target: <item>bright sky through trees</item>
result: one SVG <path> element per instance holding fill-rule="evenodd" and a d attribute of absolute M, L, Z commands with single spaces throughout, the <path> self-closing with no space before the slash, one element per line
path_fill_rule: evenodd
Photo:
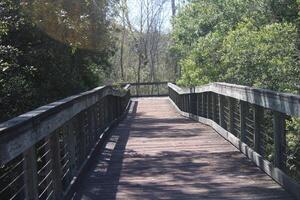
<path fill-rule="evenodd" d="M 137 27 L 139 23 L 141 13 L 140 8 L 141 2 L 144 2 L 141 0 L 128 0 L 129 14 L 130 19 L 134 26 Z M 165 2 L 163 6 L 163 20 L 164 18 L 163 27 L 163 31 L 166 32 L 170 32 L 171 30 L 171 20 L 172 16 L 171 7 L 171 1 L 169 0 L 156 0 L 157 4 L 161 4 L 161 3 Z"/>

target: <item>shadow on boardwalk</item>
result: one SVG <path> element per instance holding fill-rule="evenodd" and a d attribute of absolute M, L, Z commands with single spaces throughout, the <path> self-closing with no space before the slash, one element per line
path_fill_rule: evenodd
<path fill-rule="evenodd" d="M 77 192 L 74 199 L 96 200 L 101 199 L 106 200 L 125 199 L 132 200 L 139 199 L 143 200 L 158 199 L 173 199 L 177 200 L 192 199 L 207 199 L 214 200 L 234 199 L 238 200 L 249 199 L 273 200 L 278 199 L 292 199 L 283 189 L 256 167 L 229 143 L 222 138 L 209 127 L 178 116 L 165 100 L 160 99 L 158 103 L 149 108 L 147 100 L 133 101 L 131 112 L 127 117 L 110 135 L 100 151 L 96 155 L 83 178 L 78 185 Z"/>

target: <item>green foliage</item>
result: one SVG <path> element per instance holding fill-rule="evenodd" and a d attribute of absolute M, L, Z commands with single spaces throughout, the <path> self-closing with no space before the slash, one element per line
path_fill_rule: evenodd
<path fill-rule="evenodd" d="M 284 91 L 293 88 L 293 84 L 299 81 L 299 68 L 296 61 L 296 44 L 297 32 L 294 25 L 287 23 L 275 23 L 268 25 L 259 27 L 255 26 L 255 22 L 252 20 L 247 20 L 244 22 L 239 23 L 236 29 L 228 33 L 223 42 L 222 49 L 222 54 L 220 63 L 224 71 L 224 76 L 220 77 L 220 80 L 246 85 L 253 85 L 262 88 L 268 88 L 274 90 L 279 90 Z"/>
<path fill-rule="evenodd" d="M 99 18 L 100 15 L 95 18 L 91 16 L 87 18 L 83 18 L 85 12 L 89 12 L 92 8 L 83 4 L 79 11 L 70 7 L 69 3 L 64 4 L 61 2 L 55 1 L 46 4 L 40 1 L 21 2 L 17 0 L 2 0 L 0 3 L 0 84 L 0 106 L 1 114 L 0 121 L 5 120 L 41 105 L 43 105 L 56 100 L 88 89 L 97 86 L 103 82 L 105 77 L 110 71 L 110 63 L 109 59 L 113 55 L 114 51 L 109 33 L 107 21 Z M 78 0 L 72 5 L 77 5 L 82 1 Z M 56 13 L 64 13 L 63 17 Z M 62 11 L 69 8 L 66 13 Z M 88 35 L 88 30 L 92 33 Z M 80 23 L 77 19 L 81 19 Z"/>
<path fill-rule="evenodd" d="M 300 69 L 297 57 L 298 33 L 297 15 L 295 16 L 297 5 L 295 1 L 291 0 L 274 1 L 270 0 L 261 0 L 257 1 L 249 0 L 245 1 L 235 0 L 226 1 L 200 0 L 195 0 L 188 4 L 178 15 L 173 22 L 174 30 L 172 34 L 175 43 L 171 50 L 175 54 L 179 55 L 179 61 L 182 71 L 182 75 L 178 83 L 184 85 L 204 84 L 209 82 L 222 81 L 233 83 L 272 89 L 274 90 L 295 92 L 294 85 L 300 81 Z"/>

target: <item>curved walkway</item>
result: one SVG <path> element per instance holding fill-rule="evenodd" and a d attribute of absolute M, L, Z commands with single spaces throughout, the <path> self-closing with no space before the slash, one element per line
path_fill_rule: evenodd
<path fill-rule="evenodd" d="M 146 98 L 133 101 L 129 114 L 112 132 L 100 151 L 96 155 L 91 164 L 88 171 L 83 177 L 78 186 L 74 199 L 97 200 L 142 200 L 167 199 L 182 200 L 186 199 L 193 200 L 243 200 L 247 199 L 274 200 L 288 200 L 293 199 L 275 182 L 258 168 L 234 147 L 211 128 L 180 116 L 172 106 L 167 98 Z"/>

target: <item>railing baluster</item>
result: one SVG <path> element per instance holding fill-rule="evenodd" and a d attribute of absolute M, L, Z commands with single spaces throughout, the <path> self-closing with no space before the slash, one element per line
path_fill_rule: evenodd
<path fill-rule="evenodd" d="M 38 198 L 38 192 L 37 188 L 38 184 L 37 169 L 37 162 L 36 151 L 35 146 L 31 146 L 27 151 L 23 153 L 24 159 L 24 179 L 25 191 L 26 199 L 31 200 L 39 199 Z"/>
<path fill-rule="evenodd" d="M 210 100 L 209 97 L 210 97 L 210 93 L 208 91 L 206 94 L 206 118 L 210 119 L 208 118 L 210 118 L 210 105 L 209 107 L 210 102 L 209 104 Z"/>
<path fill-rule="evenodd" d="M 219 125 L 224 128 L 226 127 L 225 122 L 224 114 L 224 110 L 225 104 L 224 105 L 225 101 L 225 97 L 222 95 L 218 95 L 219 99 L 218 97 L 219 103 Z"/>
<path fill-rule="evenodd" d="M 197 111 L 196 115 L 199 116 L 200 116 L 200 99 L 199 94 L 196 94 L 196 103 Z"/>
<path fill-rule="evenodd" d="M 261 152 L 261 147 L 260 149 L 261 143 L 261 123 L 263 119 L 264 113 L 263 109 L 260 106 L 254 105 L 253 119 L 254 121 L 254 150 L 258 153 L 260 154 Z"/>
<path fill-rule="evenodd" d="M 55 199 L 62 199 L 63 197 L 63 188 L 61 179 L 63 174 L 61 170 L 61 161 L 60 163 L 61 158 L 60 153 L 59 134 L 60 133 L 56 132 L 49 137 L 50 150 L 52 162 L 52 168 L 53 186 Z"/>
<path fill-rule="evenodd" d="M 244 142 L 246 141 L 247 134 L 246 127 L 246 118 L 248 114 L 248 106 L 247 102 L 243 101 L 240 101 L 240 129 L 241 141 Z"/>
<path fill-rule="evenodd" d="M 273 118 L 274 134 L 274 140 L 275 152 L 274 163 L 275 167 L 277 167 L 281 169 L 284 169 L 285 167 L 285 160 L 286 160 L 284 155 L 285 155 L 286 140 L 285 125 L 285 115 L 282 113 L 278 112 L 274 112 Z"/>
<path fill-rule="evenodd" d="M 217 98 L 216 94 L 212 93 L 212 112 L 213 116 L 212 117 L 213 121 L 217 122 Z"/>
<path fill-rule="evenodd" d="M 233 102 L 234 100 L 232 98 L 228 97 L 228 105 L 229 117 L 228 115 L 229 121 L 228 119 L 229 123 L 228 131 L 232 133 L 233 135 L 234 133 L 234 102 Z"/>

